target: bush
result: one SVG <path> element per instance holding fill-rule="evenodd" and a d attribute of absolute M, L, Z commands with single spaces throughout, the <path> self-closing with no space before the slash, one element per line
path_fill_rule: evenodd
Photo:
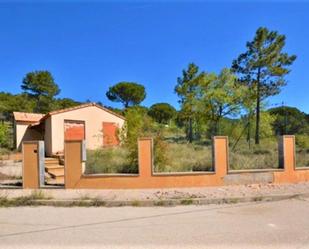
<path fill-rule="evenodd" d="M 153 137 L 154 141 L 154 161 L 161 165 L 165 163 L 167 159 L 165 154 L 166 152 L 166 144 L 163 140 L 161 129 L 146 113 L 136 108 L 129 108 L 126 113 L 126 122 L 122 129 L 120 133 L 120 138 L 123 142 L 123 146 L 127 148 L 128 152 L 128 156 L 129 164 L 134 167 L 138 168 L 138 147 L 137 142 L 140 137 Z"/>
<path fill-rule="evenodd" d="M 167 145 L 163 140 L 160 129 L 160 126 L 153 122 L 152 120 L 142 108 L 132 108 L 134 107 L 126 109 L 126 120 L 125 124 L 119 132 L 119 137 L 122 145 L 117 147 L 102 148 L 87 152 L 87 160 L 85 173 L 88 174 L 111 173 L 138 173 L 138 139 L 141 137 L 153 137 L 154 153 L 154 161 L 159 165 L 164 165 L 167 161 L 166 150 L 167 152 Z"/>
<path fill-rule="evenodd" d="M 10 145 L 10 132 L 9 127 L 6 123 L 2 123 L 1 125 L 0 123 L 0 147 L 4 148 L 8 148 Z"/>
<path fill-rule="evenodd" d="M 296 146 L 297 146 L 301 148 L 305 148 L 303 149 L 309 148 L 309 135 L 296 135 Z"/>
<path fill-rule="evenodd" d="M 308 167 L 309 165 L 309 136 L 307 135 L 296 135 L 296 166 L 299 167 Z"/>

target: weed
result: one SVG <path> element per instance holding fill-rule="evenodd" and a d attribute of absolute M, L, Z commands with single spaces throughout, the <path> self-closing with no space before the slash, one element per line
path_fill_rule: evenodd
<path fill-rule="evenodd" d="M 263 199 L 263 197 L 259 196 L 258 197 L 254 197 L 253 200 L 253 201 L 258 202 L 262 201 Z"/>
<path fill-rule="evenodd" d="M 230 198 L 228 202 L 231 204 L 235 204 L 239 202 L 239 199 L 235 198 L 231 198 L 231 200 Z"/>
<path fill-rule="evenodd" d="M 91 203 L 92 205 L 92 206 L 96 207 L 105 206 L 106 204 L 107 203 L 99 198 L 93 198 Z"/>
<path fill-rule="evenodd" d="M 192 205 L 193 204 L 193 200 L 191 199 L 184 199 L 180 201 L 180 204 L 183 205 Z"/>
<path fill-rule="evenodd" d="M 140 201 L 136 200 L 135 200 L 130 204 L 135 207 L 141 206 L 141 205 Z"/>
<path fill-rule="evenodd" d="M 159 200 L 159 201 L 154 202 L 154 206 L 165 206 L 165 204 L 163 200 Z"/>

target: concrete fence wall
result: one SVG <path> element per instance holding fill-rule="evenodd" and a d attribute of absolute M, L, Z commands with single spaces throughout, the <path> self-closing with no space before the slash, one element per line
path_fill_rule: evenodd
<path fill-rule="evenodd" d="M 227 173 L 228 162 L 227 157 L 228 144 L 227 137 L 216 137 L 214 140 L 214 160 L 215 172 L 195 172 L 173 173 L 153 173 L 153 144 L 151 138 L 143 138 L 139 139 L 138 144 L 139 168 L 138 174 L 108 174 L 82 175 L 82 162 L 81 158 L 82 149 L 82 145 L 81 141 L 74 141 L 66 142 L 65 147 L 65 188 L 84 188 L 107 189 L 126 189 L 151 188 L 191 187 L 214 186 L 219 186 L 224 184 L 224 177 Z"/>
<path fill-rule="evenodd" d="M 101 174 L 87 175 L 83 174 L 82 147 L 82 141 L 65 141 L 65 188 L 72 189 L 127 189 L 150 188 L 169 188 L 192 187 L 221 186 L 229 184 L 266 183 L 292 183 L 305 181 L 309 181 L 309 168 L 295 168 L 295 140 L 294 136 L 283 136 L 280 142 L 279 147 L 282 169 L 268 170 L 229 171 L 228 166 L 228 138 L 224 136 L 217 136 L 213 138 L 213 157 L 214 171 L 206 172 L 155 173 L 153 166 L 153 142 L 151 138 L 142 138 L 138 140 L 138 151 L 139 167 L 138 174 Z M 34 170 L 35 166 L 34 162 L 35 158 L 29 155 L 24 157 L 24 184 L 24 188 L 38 188 L 39 184 L 35 184 L 38 180 L 38 173 Z M 33 150 L 35 145 L 30 143 L 24 143 L 24 152 Z"/>
<path fill-rule="evenodd" d="M 274 183 L 295 183 L 300 182 L 309 181 L 309 167 L 297 168 L 296 169 L 295 150 L 295 136 L 284 136 L 282 137 L 281 148 L 283 156 L 283 158 L 282 156 L 284 171 L 274 172 Z"/>

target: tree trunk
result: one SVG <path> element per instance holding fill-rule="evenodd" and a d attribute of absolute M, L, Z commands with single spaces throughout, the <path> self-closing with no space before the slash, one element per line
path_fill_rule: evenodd
<path fill-rule="evenodd" d="M 255 139 L 255 144 L 259 144 L 260 142 L 260 135 L 259 137 L 260 129 L 260 69 L 258 69 L 257 82 L 257 91 L 256 108 L 256 122 Z"/>
<path fill-rule="evenodd" d="M 220 128 L 220 122 L 222 115 L 223 111 L 222 109 L 223 109 L 221 105 L 219 108 L 219 114 L 217 118 L 217 119 L 216 123 L 217 121 L 216 128 L 216 135 L 221 135 L 220 132 L 221 132 L 220 130 L 221 126 Z"/>
<path fill-rule="evenodd" d="M 190 116 L 189 121 L 189 126 L 188 137 L 189 143 L 192 143 L 193 139 L 192 123 L 192 118 Z"/>
<path fill-rule="evenodd" d="M 214 135 L 222 135 L 220 134 L 221 132 L 221 128 L 220 130 L 221 126 L 220 125 L 221 117 L 218 117 L 215 122 L 215 131 Z"/>
<path fill-rule="evenodd" d="M 248 124 L 247 136 L 247 140 L 249 148 L 250 150 L 251 148 L 251 113 L 249 113 L 248 116 L 248 122 L 247 126 Z"/>

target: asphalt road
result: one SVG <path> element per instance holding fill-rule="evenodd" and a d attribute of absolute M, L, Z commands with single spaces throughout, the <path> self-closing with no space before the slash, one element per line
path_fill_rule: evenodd
<path fill-rule="evenodd" d="M 140 207 L 98 208 L 65 208 L 41 207 L 0 208 L 0 248 L 80 248 L 198 248 L 309 248 L 309 199 L 294 199 L 284 201 L 261 203 L 256 203 L 225 205 L 195 206 L 161 207 L 144 208 Z"/>

